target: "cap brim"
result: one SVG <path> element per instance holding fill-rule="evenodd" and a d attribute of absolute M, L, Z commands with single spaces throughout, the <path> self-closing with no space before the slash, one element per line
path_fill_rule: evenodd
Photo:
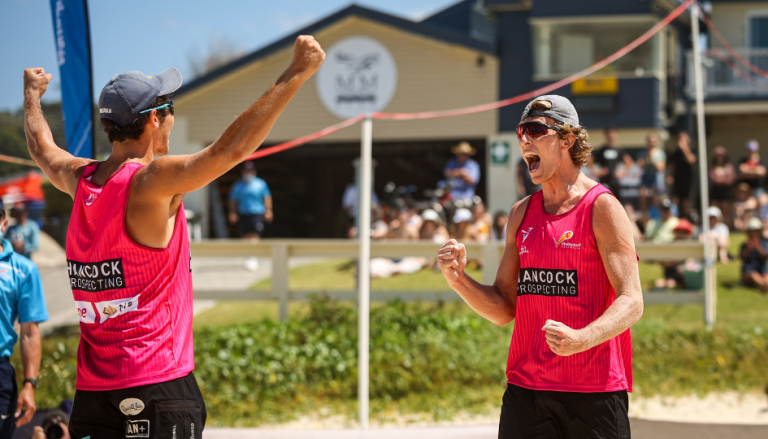
<path fill-rule="evenodd" d="M 154 76 L 159 81 L 161 85 L 160 90 L 158 96 L 162 96 L 167 95 L 175 91 L 181 87 L 183 79 L 181 73 L 175 68 L 170 68 Z"/>

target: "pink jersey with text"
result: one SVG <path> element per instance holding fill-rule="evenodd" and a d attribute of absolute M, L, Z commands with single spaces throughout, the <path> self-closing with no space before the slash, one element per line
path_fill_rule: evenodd
<path fill-rule="evenodd" d="M 558 356 L 549 349 L 542 327 L 549 318 L 575 329 L 584 328 L 602 315 L 615 299 L 615 291 L 610 283 L 597 246 L 592 224 L 593 205 L 597 197 L 610 191 L 600 184 L 588 191 L 571 211 L 558 215 L 552 215 L 545 212 L 543 205 L 543 191 L 537 192 L 530 197 L 523 220 L 517 232 L 516 240 L 520 256 L 520 266 L 516 315 L 507 366 L 508 383 L 535 390 L 582 392 L 606 392 L 632 389 L 632 349 L 629 329 L 618 336 L 589 350 L 569 356 Z"/>
<path fill-rule="evenodd" d="M 172 237 L 167 247 L 160 249 L 146 247 L 136 243 L 127 235 L 125 216 L 132 179 L 142 165 L 128 162 L 102 186 L 94 185 L 89 179 L 98 166 L 98 162 L 87 166 L 78 184 L 67 236 L 66 252 L 70 282 L 80 320 L 81 338 L 78 350 L 76 388 L 82 390 L 110 390 L 164 382 L 188 375 L 194 368 L 192 325 L 192 281 L 190 269 L 190 251 L 183 203 L 179 208 Z"/>

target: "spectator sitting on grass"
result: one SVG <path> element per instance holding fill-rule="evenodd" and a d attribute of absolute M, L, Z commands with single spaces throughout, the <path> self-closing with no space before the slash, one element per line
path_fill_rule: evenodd
<path fill-rule="evenodd" d="M 710 226 L 710 236 L 712 241 L 716 246 L 719 261 L 726 266 L 730 262 L 730 258 L 728 254 L 728 249 L 730 245 L 730 232 L 728 226 L 722 222 L 723 216 L 721 209 L 715 206 L 712 206 L 707 209 L 707 214 Z M 701 242 L 704 242 L 704 236 L 703 234 L 699 237 Z"/>
<path fill-rule="evenodd" d="M 419 240 L 428 240 L 441 245 L 445 242 L 450 239 L 448 232 L 444 225 L 438 213 L 432 209 L 426 209 L 421 213 L 422 223 L 419 233 Z"/>
<path fill-rule="evenodd" d="M 461 208 L 456 210 L 453 217 L 453 224 L 451 238 L 461 241 L 477 241 L 478 239 L 477 231 L 472 223 L 472 214 L 467 208 Z"/>
<path fill-rule="evenodd" d="M 675 238 L 674 230 L 678 225 L 680 219 L 674 216 L 672 209 L 673 204 L 667 197 L 661 201 L 659 208 L 660 220 L 652 219 L 648 221 L 645 232 L 645 238 L 658 244 L 674 242 Z"/>
<path fill-rule="evenodd" d="M 675 288 L 679 285 L 684 285 L 682 273 L 683 265 L 686 261 L 664 261 L 659 264 L 663 267 L 664 279 L 656 279 L 655 284 L 656 288 L 666 288 L 671 289 Z M 674 241 L 688 240 L 693 237 L 693 225 L 688 221 L 684 219 L 680 219 L 673 230 Z"/>
<path fill-rule="evenodd" d="M 742 280 L 745 285 L 758 288 L 763 294 L 768 290 L 768 270 L 766 264 L 766 260 L 768 260 L 768 240 L 762 237 L 763 231 L 763 226 L 761 221 L 757 218 L 750 218 L 747 225 L 747 241 L 741 246 L 740 255 L 743 262 L 742 269 Z"/>
<path fill-rule="evenodd" d="M 758 208 L 758 201 L 752 194 L 751 186 L 747 182 L 742 182 L 737 185 L 735 200 L 733 204 L 734 222 L 733 220 L 735 230 L 742 231 L 746 230 L 747 225 L 750 218 L 755 217 L 755 212 Z"/>

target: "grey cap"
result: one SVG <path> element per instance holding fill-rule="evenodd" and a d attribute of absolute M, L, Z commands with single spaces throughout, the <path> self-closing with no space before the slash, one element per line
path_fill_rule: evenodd
<path fill-rule="evenodd" d="M 537 117 L 542 116 L 549 117 L 562 124 L 567 124 L 576 127 L 580 126 L 579 117 L 573 105 L 567 98 L 557 95 L 544 95 L 536 98 L 529 102 L 522 115 L 521 121 L 528 117 Z M 538 108 L 532 109 L 533 104 L 537 102 L 541 102 L 541 104 L 535 106 Z"/>
<path fill-rule="evenodd" d="M 170 68 L 154 76 L 149 76 L 137 71 L 124 72 L 112 78 L 101 91 L 99 102 L 100 117 L 109 120 L 122 127 L 131 123 L 138 119 L 141 111 L 149 109 L 151 104 L 157 97 L 169 94 L 178 89 L 182 83 L 182 76 L 176 68 Z"/>

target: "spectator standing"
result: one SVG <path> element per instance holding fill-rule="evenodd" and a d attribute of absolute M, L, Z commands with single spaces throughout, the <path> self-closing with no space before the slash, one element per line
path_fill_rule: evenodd
<path fill-rule="evenodd" d="M 533 184 L 527 162 L 521 157 L 517 166 L 517 188 L 519 200 L 531 195 L 541 189 L 541 185 Z"/>
<path fill-rule="evenodd" d="M 449 160 L 444 169 L 444 175 L 450 188 L 450 192 L 454 200 L 463 200 L 468 206 L 471 202 L 475 195 L 475 189 L 480 178 L 480 165 L 470 157 L 477 152 L 469 143 L 464 141 L 455 146 L 450 150 L 456 157 Z"/>
<path fill-rule="evenodd" d="M 657 134 L 652 132 L 646 135 L 647 155 L 642 161 L 643 172 L 640 191 L 640 208 L 643 221 L 647 221 L 647 214 L 648 208 L 652 205 L 654 200 L 665 193 L 665 187 L 664 174 L 666 167 L 667 156 L 664 151 L 659 145 L 659 138 Z"/>
<path fill-rule="evenodd" d="M 36 411 L 35 394 L 41 357 L 41 338 L 38 323 L 48 320 L 41 279 L 37 266 L 28 259 L 14 252 L 12 244 L 3 238 L 0 242 L 0 289 L 2 296 L 0 303 L 0 332 L 2 343 L 0 349 L 0 414 L 0 438 L 12 438 L 16 427 L 28 423 Z M 14 346 L 19 338 L 20 342 L 23 371 L 23 386 L 19 394 L 15 372 L 10 361 Z M 0 199 L 0 238 L 6 232 L 8 225 L 5 207 Z M 20 338 L 16 333 L 13 325 L 18 318 L 20 326 Z M 24 416 L 20 418 L 21 410 L 26 410 Z"/>
<path fill-rule="evenodd" d="M 672 209 L 672 202 L 666 198 L 661 201 L 659 208 L 660 220 L 652 219 L 648 221 L 645 233 L 645 238 L 653 241 L 658 244 L 669 243 L 675 241 L 674 229 L 678 226 L 680 219 L 673 214 Z"/>
<path fill-rule="evenodd" d="M 343 196 L 342 203 L 342 207 L 349 217 L 355 227 L 357 226 L 357 220 L 359 205 L 359 199 L 357 187 L 354 183 L 351 183 L 346 186 Z M 380 206 L 380 202 L 375 192 L 371 191 L 371 201 L 372 207 L 376 207 Z"/>
<path fill-rule="evenodd" d="M 40 229 L 37 223 L 28 219 L 28 211 L 23 203 L 13 206 L 10 213 L 12 218 L 16 219 L 16 223 L 8 228 L 7 236 L 13 246 L 14 251 L 28 258 L 31 258 L 31 254 L 39 248 L 39 239 Z"/>
<path fill-rule="evenodd" d="M 256 168 L 252 161 L 247 161 L 242 165 L 241 172 L 242 178 L 235 183 L 231 190 L 229 200 L 229 220 L 232 224 L 239 222 L 240 231 L 242 238 L 260 238 L 263 232 L 265 220 L 269 224 L 273 221 L 272 198 L 267 183 L 262 179 L 257 177 Z"/>
<path fill-rule="evenodd" d="M 639 207 L 640 191 L 640 187 L 642 182 L 643 170 L 633 159 L 629 154 L 624 154 L 621 159 L 621 163 L 616 166 L 615 174 L 619 184 L 619 193 L 626 210 L 627 206 L 635 208 Z"/>
<path fill-rule="evenodd" d="M 693 180 L 693 167 L 697 161 L 697 157 L 690 147 L 691 139 L 687 132 L 681 131 L 677 136 L 676 141 L 677 147 L 671 156 L 667 164 L 668 174 L 668 183 L 671 187 L 672 202 L 678 206 L 681 218 L 690 218 L 690 201 L 691 183 Z"/>
<path fill-rule="evenodd" d="M 759 143 L 753 139 L 746 142 L 747 155 L 740 160 L 738 167 L 738 179 L 750 185 L 753 196 L 759 199 L 765 192 L 766 172 L 766 166 L 762 161 L 759 152 Z"/>
<path fill-rule="evenodd" d="M 731 203 L 733 186 L 736 180 L 736 174 L 734 166 L 730 162 L 729 157 L 726 149 L 722 146 L 718 146 L 713 149 L 709 172 L 710 196 L 710 202 L 720 210 L 722 216 L 728 220 L 731 218 Z"/>
<path fill-rule="evenodd" d="M 730 231 L 727 225 L 723 223 L 723 214 L 720 208 L 711 205 L 707 210 L 707 214 L 710 226 L 710 235 L 711 241 L 716 247 L 719 261 L 723 264 L 728 264 L 730 260 L 728 253 L 728 249 L 730 245 Z M 705 237 L 702 233 L 700 237 L 700 241 L 704 242 Z"/>
<path fill-rule="evenodd" d="M 617 141 L 618 135 L 616 130 L 612 127 L 609 127 L 604 130 L 606 144 L 594 152 L 594 163 L 601 168 L 592 172 L 598 178 L 599 182 L 609 189 L 620 202 L 623 206 L 623 201 L 620 194 L 620 187 L 616 173 L 616 169 L 621 162 L 619 150 L 615 146 Z"/>
<path fill-rule="evenodd" d="M 763 226 L 761 221 L 757 218 L 750 218 L 747 227 L 747 241 L 741 246 L 740 255 L 743 263 L 742 268 L 742 280 L 746 286 L 757 287 L 761 292 L 765 293 L 768 289 L 768 270 L 765 263 L 768 259 L 768 241 L 762 236 L 763 232 Z"/>

